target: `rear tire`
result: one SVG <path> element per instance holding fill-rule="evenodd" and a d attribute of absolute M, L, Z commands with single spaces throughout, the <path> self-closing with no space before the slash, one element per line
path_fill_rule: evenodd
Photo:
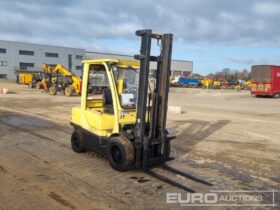
<path fill-rule="evenodd" d="M 50 94 L 52 95 L 56 95 L 57 94 L 57 90 L 56 86 L 51 86 L 49 89 Z"/>
<path fill-rule="evenodd" d="M 280 93 L 276 93 L 272 96 L 275 98 L 280 98 Z"/>
<path fill-rule="evenodd" d="M 64 94 L 68 97 L 72 96 L 73 94 L 73 89 L 70 85 L 69 87 L 66 87 L 64 91 Z"/>
<path fill-rule="evenodd" d="M 118 171 L 124 171 L 130 168 L 131 167 L 135 160 L 135 153 L 134 148 L 131 141 L 121 136 L 117 136 L 119 137 L 114 137 L 109 140 L 107 150 L 107 157 L 110 164 L 112 168 Z"/>
<path fill-rule="evenodd" d="M 75 131 L 72 133 L 71 140 L 71 144 L 73 151 L 77 153 L 81 153 L 81 152 L 85 151 L 84 140 L 84 136 L 82 132 L 80 131 Z"/>

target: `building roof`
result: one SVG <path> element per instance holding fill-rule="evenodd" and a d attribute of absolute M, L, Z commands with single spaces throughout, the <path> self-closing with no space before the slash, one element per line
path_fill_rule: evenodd
<path fill-rule="evenodd" d="M 6 42 L 16 43 L 23 44 L 34 45 L 47 46 L 52 47 L 65 48 L 72 49 L 85 50 L 85 49 L 73 47 L 59 46 L 59 45 L 43 44 L 34 43 L 26 42 L 17 41 L 5 40 L 0 40 L 1 43 L 1 41 Z"/>
<path fill-rule="evenodd" d="M 102 54 L 106 55 L 121 56 L 132 57 L 133 59 L 133 56 L 131 55 L 120 54 L 112 53 L 108 53 L 93 51 L 86 51 L 86 53 L 91 53 Z M 193 61 L 181 60 L 176 59 L 172 59 L 172 61 L 186 62 L 190 62 L 193 63 Z"/>

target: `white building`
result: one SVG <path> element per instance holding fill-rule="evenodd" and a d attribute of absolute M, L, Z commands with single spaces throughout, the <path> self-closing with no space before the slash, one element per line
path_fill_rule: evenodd
<path fill-rule="evenodd" d="M 66 47 L 47 45 L 29 43 L 9 41 L 0 40 L 0 78 L 16 79 L 16 75 L 15 71 L 19 70 L 28 71 L 43 71 L 41 66 L 44 62 L 49 65 L 54 66 L 57 64 L 61 64 L 77 75 L 80 76 L 82 73 L 82 65 L 81 61 L 85 59 L 99 59 L 103 58 L 122 59 L 133 59 L 133 56 L 106 53 L 94 52 L 88 52 L 84 49 Z M 192 74 L 193 68 L 193 61 L 172 60 L 171 67 L 172 75 L 178 75 L 187 77 Z M 153 61 L 150 66 L 153 73 L 156 69 L 155 63 Z"/>
<path fill-rule="evenodd" d="M 187 77 L 191 75 L 193 71 L 193 62 L 191 61 L 176 60 L 172 60 L 171 64 L 171 68 L 172 76 L 182 76 Z M 112 54 L 108 53 L 92 52 L 86 52 L 85 57 L 85 59 L 100 59 L 104 58 L 121 59 L 129 60 L 134 59 L 133 56 L 127 55 Z M 153 73 L 156 69 L 156 64 L 155 62 L 151 62 L 150 67 Z"/>
<path fill-rule="evenodd" d="M 72 48 L 56 46 L 36 44 L 19 42 L 10 41 L 6 41 L 0 40 L 0 78 L 16 79 L 15 70 L 41 71 L 42 71 L 41 63 L 45 63 L 51 65 L 61 64 L 72 71 L 77 75 L 81 75 L 82 66 L 81 62 L 84 58 L 85 51 L 84 49 Z"/>

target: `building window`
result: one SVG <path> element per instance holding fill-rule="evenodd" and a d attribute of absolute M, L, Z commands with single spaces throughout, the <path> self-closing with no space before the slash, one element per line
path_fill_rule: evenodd
<path fill-rule="evenodd" d="M 6 54 L 4 53 L 6 53 L 6 49 L 4 48 L 0 48 L 0 53 Z"/>
<path fill-rule="evenodd" d="M 172 71 L 173 75 L 174 76 L 182 76 L 182 71 L 174 70 Z"/>
<path fill-rule="evenodd" d="M 20 56 L 21 55 L 25 55 L 34 56 L 34 51 L 20 50 L 19 51 Z"/>
<path fill-rule="evenodd" d="M 56 58 L 60 56 L 59 55 L 58 53 L 54 53 L 46 52 L 45 55 L 45 57 L 52 57 Z"/>
<path fill-rule="evenodd" d="M 76 55 L 76 59 L 78 60 L 82 60 L 83 58 L 83 56 L 81 55 Z"/>
<path fill-rule="evenodd" d="M 151 69 L 150 72 L 150 76 L 152 77 L 156 77 L 156 69 Z"/>
<path fill-rule="evenodd" d="M 48 66 L 53 67 L 53 68 L 57 66 L 57 64 L 47 64 Z"/>
<path fill-rule="evenodd" d="M 0 61 L 0 66 L 7 66 L 7 61 Z"/>
<path fill-rule="evenodd" d="M 183 71 L 183 77 L 189 77 L 191 73 L 188 71 Z"/>
<path fill-rule="evenodd" d="M 0 78 L 3 79 L 7 79 L 7 74 L 0 74 Z"/>
<path fill-rule="evenodd" d="M 83 68 L 83 66 L 76 66 L 76 70 L 82 70 Z"/>
<path fill-rule="evenodd" d="M 20 70 L 27 70 L 27 68 L 34 68 L 34 63 L 26 63 L 20 62 L 19 64 Z"/>

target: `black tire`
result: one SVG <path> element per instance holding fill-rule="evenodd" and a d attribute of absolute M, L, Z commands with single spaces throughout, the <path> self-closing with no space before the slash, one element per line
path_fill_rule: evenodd
<path fill-rule="evenodd" d="M 114 137 L 109 140 L 107 150 L 107 157 L 110 164 L 112 168 L 118 171 L 124 171 L 130 168 L 131 167 L 135 160 L 135 153 L 134 148 L 131 141 L 121 136 L 117 136 L 119 137 Z"/>
<path fill-rule="evenodd" d="M 68 86 L 70 87 L 66 87 L 64 91 L 64 94 L 68 97 L 72 96 L 73 95 L 73 91 L 74 91 L 72 86 Z"/>
<path fill-rule="evenodd" d="M 50 87 L 49 90 L 50 94 L 52 95 L 56 95 L 57 94 L 57 90 L 56 85 L 55 87 L 54 85 Z"/>
<path fill-rule="evenodd" d="M 84 140 L 84 136 L 82 132 L 80 131 L 75 131 L 72 133 L 71 140 L 71 144 L 73 151 L 77 153 L 81 153 L 81 152 L 85 151 Z"/>
<path fill-rule="evenodd" d="M 276 93 L 272 96 L 275 98 L 280 98 L 280 93 Z"/>

